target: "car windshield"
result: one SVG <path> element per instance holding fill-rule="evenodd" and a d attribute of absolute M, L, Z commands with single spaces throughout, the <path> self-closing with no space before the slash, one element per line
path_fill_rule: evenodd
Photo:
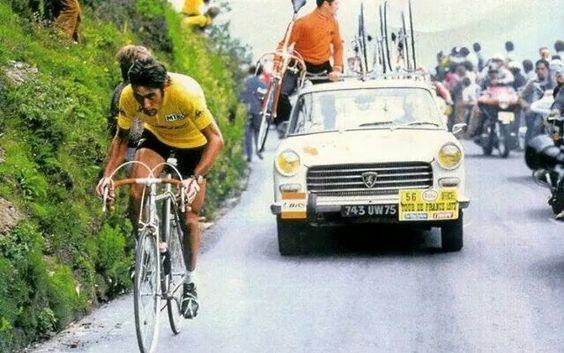
<path fill-rule="evenodd" d="M 429 91 L 421 88 L 373 88 L 369 89 L 355 89 L 317 92 L 308 93 L 301 96 L 294 111 L 290 127 L 290 134 L 303 134 L 341 130 L 396 128 L 442 128 L 443 124 L 439 112 Z"/>

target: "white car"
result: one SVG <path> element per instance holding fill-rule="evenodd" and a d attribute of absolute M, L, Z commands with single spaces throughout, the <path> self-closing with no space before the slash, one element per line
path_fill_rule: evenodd
<path fill-rule="evenodd" d="M 443 251 L 459 251 L 463 245 L 463 209 L 469 205 L 469 197 L 466 190 L 463 148 L 454 135 L 447 130 L 444 118 L 437 106 L 434 91 L 429 82 L 422 79 L 357 80 L 322 84 L 306 87 L 300 91 L 290 119 L 287 134 L 277 148 L 274 165 L 274 202 L 271 206 L 272 213 L 276 215 L 279 247 L 282 256 L 301 252 L 303 242 L 312 226 L 359 223 L 400 223 L 441 228 L 442 245 Z M 454 126 L 453 131 L 461 130 L 461 126 Z"/>

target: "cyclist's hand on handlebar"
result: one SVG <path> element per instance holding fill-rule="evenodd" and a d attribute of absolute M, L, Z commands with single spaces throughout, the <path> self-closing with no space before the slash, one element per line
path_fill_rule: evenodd
<path fill-rule="evenodd" d="M 197 181 L 193 178 L 189 178 L 185 179 L 182 181 L 183 185 L 183 191 L 185 194 L 188 204 L 192 203 L 195 198 L 200 190 L 200 186 Z"/>
<path fill-rule="evenodd" d="M 100 197 L 104 197 L 105 193 L 107 193 L 108 200 L 114 200 L 115 196 L 114 189 L 114 184 L 112 179 L 108 177 L 103 177 L 99 182 L 96 188 L 97 195 Z"/>
<path fill-rule="evenodd" d="M 339 81 L 341 77 L 341 73 L 337 71 L 331 71 L 328 76 L 329 80 L 334 81 L 332 82 Z"/>

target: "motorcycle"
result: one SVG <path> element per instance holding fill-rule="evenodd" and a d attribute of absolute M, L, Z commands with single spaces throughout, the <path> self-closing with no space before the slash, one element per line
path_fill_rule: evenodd
<path fill-rule="evenodd" d="M 517 148 L 518 142 L 515 126 L 519 123 L 518 118 L 520 110 L 519 97 L 513 88 L 508 86 L 492 86 L 485 90 L 482 95 L 478 98 L 478 106 L 484 117 L 482 132 L 477 142 L 482 147 L 484 155 L 491 155 L 494 148 L 498 149 L 502 158 L 507 158 L 511 150 Z"/>
<path fill-rule="evenodd" d="M 555 214 L 558 215 L 564 211 L 564 114 L 556 110 L 545 116 L 545 124 L 548 126 L 549 135 L 539 135 L 531 139 L 527 145 L 526 156 L 526 161 L 528 166 L 534 169 L 533 176 L 536 182 L 542 186 L 547 188 L 552 192 L 548 202 Z"/>

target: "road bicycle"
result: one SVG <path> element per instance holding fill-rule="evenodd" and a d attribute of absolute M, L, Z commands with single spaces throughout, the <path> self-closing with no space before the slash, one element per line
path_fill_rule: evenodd
<path fill-rule="evenodd" d="M 184 278 L 186 271 L 183 248 L 185 231 L 183 214 L 192 200 L 187 198 L 180 174 L 172 161 L 163 162 L 152 169 L 142 162 L 130 161 L 120 165 L 109 178 L 112 178 L 122 168 L 131 164 L 139 164 L 149 171 L 149 177 L 117 180 L 113 182 L 114 188 L 136 184 L 144 186 L 141 202 L 142 208 L 138 219 L 135 257 L 134 296 L 134 311 L 137 341 L 141 353 L 155 353 L 158 342 L 160 312 L 166 308 L 171 329 L 175 335 L 180 333 L 185 320 L 181 310 Z M 178 179 L 172 177 L 170 173 L 162 178 L 154 178 L 154 171 L 163 166 L 171 170 Z M 103 195 L 103 210 L 106 211 L 109 198 L 109 188 L 105 187 Z M 178 201 L 173 186 L 180 190 Z"/>
<path fill-rule="evenodd" d="M 264 151 L 266 141 L 271 124 L 276 120 L 277 115 L 278 103 L 282 87 L 282 82 L 287 71 L 303 76 L 306 70 L 306 65 L 301 55 L 295 51 L 293 43 L 289 43 L 291 33 L 299 11 L 305 4 L 305 0 L 292 0 L 294 10 L 293 17 L 285 33 L 282 47 L 276 51 L 264 54 L 258 59 L 257 70 L 266 59 L 272 56 L 274 64 L 271 80 L 262 99 L 262 104 L 260 114 L 260 125 L 257 139 L 258 143 L 258 151 L 259 153 Z"/>

